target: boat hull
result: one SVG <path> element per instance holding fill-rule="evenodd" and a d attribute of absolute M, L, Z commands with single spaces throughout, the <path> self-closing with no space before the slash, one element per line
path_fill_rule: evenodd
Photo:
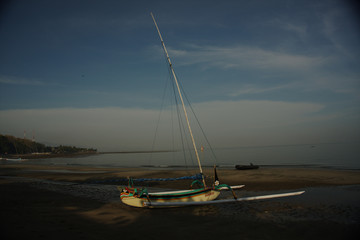
<path fill-rule="evenodd" d="M 151 207 L 151 203 L 155 203 L 178 202 L 196 202 L 211 201 L 215 199 L 220 195 L 220 191 L 212 188 L 207 188 L 203 189 L 199 189 L 183 191 L 177 191 L 166 193 L 167 192 L 159 193 L 155 193 L 143 194 L 139 196 L 131 192 L 123 192 L 119 195 L 121 199 L 124 204 L 134 207 Z M 146 202 L 146 206 L 145 205 Z"/>

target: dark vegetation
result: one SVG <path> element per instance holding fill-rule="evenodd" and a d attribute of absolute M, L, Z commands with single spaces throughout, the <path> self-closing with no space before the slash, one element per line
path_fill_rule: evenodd
<path fill-rule="evenodd" d="M 45 144 L 38 143 L 29 139 L 17 138 L 13 136 L 5 135 L 0 135 L 0 154 L 3 155 L 26 154 L 42 153 L 47 154 L 65 154 L 88 153 L 95 153 L 98 151 L 92 148 L 80 148 L 72 146 L 62 146 L 62 145 L 54 147 L 50 146 L 46 146 Z"/>

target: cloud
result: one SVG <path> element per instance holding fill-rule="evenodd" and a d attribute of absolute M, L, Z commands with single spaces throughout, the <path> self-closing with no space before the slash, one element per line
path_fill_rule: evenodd
<path fill-rule="evenodd" d="M 48 142 L 56 144 L 62 144 L 95 147 L 104 149 L 115 148 L 119 150 L 136 146 L 143 147 L 143 141 L 146 139 L 150 141 L 147 137 L 148 135 L 150 139 L 150 124 L 155 122 L 156 117 L 153 111 L 140 109 L 110 108 L 62 108 L 58 109 L 39 109 L 17 110 L 6 110 L 0 112 L 1 120 L 1 133 L 14 134 L 27 130 L 30 131 L 34 130 L 36 133 L 36 138 L 41 142 Z"/>
<path fill-rule="evenodd" d="M 26 79 L 17 78 L 11 77 L 0 77 L 0 83 L 3 84 L 21 85 L 43 85 L 44 83 L 40 81 L 34 81 Z"/>
<path fill-rule="evenodd" d="M 251 84 L 248 84 L 241 87 L 240 89 L 236 90 L 232 89 L 232 91 L 227 95 L 231 97 L 236 97 L 241 95 L 254 94 L 264 93 L 269 92 L 281 90 L 286 89 L 290 89 L 295 87 L 299 85 L 298 84 L 292 83 L 287 83 L 289 84 L 285 84 L 272 87 L 263 87 Z"/>
<path fill-rule="evenodd" d="M 98 148 L 100 150 L 118 150 L 151 149 L 154 137 L 159 111 L 150 109 L 120 108 L 92 108 L 86 109 L 65 108 L 57 109 L 0 110 L 0 133 L 21 136 L 24 130 L 28 132 L 35 131 L 37 141 L 56 144 L 63 144 Z M 299 132 L 303 134 L 307 131 L 310 137 L 317 130 L 310 127 L 304 128 L 307 124 L 327 122 L 339 116 L 335 114 L 331 115 L 320 114 L 324 107 L 320 104 L 265 101 L 215 101 L 197 104 L 193 106 L 205 130 L 215 147 L 227 145 L 262 145 L 280 143 L 287 143 L 285 139 L 289 138 Z M 165 133 L 171 133 L 170 110 L 165 110 L 162 114 L 163 118 L 160 124 L 157 148 L 166 148 L 170 144 L 168 139 L 163 139 Z M 199 131 L 193 123 L 195 137 L 199 136 Z M 189 116 L 192 121 L 195 117 Z M 293 142 L 299 140 L 295 138 Z"/>
<path fill-rule="evenodd" d="M 20 85 L 38 86 L 53 85 L 55 85 L 49 83 L 37 80 L 28 79 L 24 78 L 21 78 L 9 76 L 0 76 L 0 84 Z"/>
<path fill-rule="evenodd" d="M 330 112 L 326 111 L 326 105 L 307 102 L 260 101 L 240 100 L 242 101 L 218 101 L 202 103 L 196 105 L 196 111 L 211 142 L 217 147 L 252 146 L 262 146 L 288 144 L 312 143 L 350 141 L 358 138 L 358 125 L 354 119 L 349 120 L 347 116 L 340 112 Z"/>
<path fill-rule="evenodd" d="M 358 72 L 341 68 L 338 69 L 339 64 L 344 64 L 343 57 L 336 55 L 320 56 L 310 56 L 285 52 L 268 50 L 257 47 L 241 46 L 227 46 L 223 47 L 207 46 L 187 45 L 185 49 L 174 49 L 170 48 L 170 55 L 174 57 L 178 65 L 197 65 L 204 69 L 213 68 L 217 68 L 225 71 L 229 69 L 241 71 L 248 70 L 255 74 L 256 79 L 262 81 L 262 83 L 250 84 L 241 85 L 239 90 L 235 90 L 240 86 L 231 86 L 231 90 L 226 94 L 231 97 L 234 97 L 246 94 L 256 94 L 281 90 L 297 90 L 307 92 L 323 90 L 335 93 L 347 93 L 359 95 Z M 305 29 L 299 27 L 298 29 L 292 25 L 287 26 L 294 29 L 291 31 L 298 31 L 305 34 Z M 286 81 L 284 84 L 269 86 L 270 81 L 275 82 L 279 80 Z M 269 82 L 263 83 L 264 79 L 269 79 Z M 244 77 L 244 72 L 239 72 Z M 248 82 L 244 78 L 242 82 Z"/>
<path fill-rule="evenodd" d="M 281 27 L 286 30 L 294 33 L 300 38 L 304 40 L 307 36 L 307 29 L 306 25 L 298 25 L 287 22 L 280 22 L 279 20 L 279 27 Z"/>
<path fill-rule="evenodd" d="M 314 121 L 324 120 L 330 116 L 318 116 L 313 114 L 319 113 L 325 106 L 321 104 L 309 103 L 302 102 L 298 103 L 278 101 L 259 101 L 241 100 L 239 101 L 216 101 L 197 104 L 196 106 L 204 115 L 204 119 L 215 119 L 210 122 L 215 125 L 220 124 L 224 126 L 241 126 L 241 128 L 247 128 L 258 129 L 285 126 Z M 217 116 L 212 118 L 210 115 Z M 229 128 L 225 127 L 226 129 L 230 130 Z"/>
<path fill-rule="evenodd" d="M 284 52 L 267 50 L 258 47 L 236 46 L 228 47 L 202 46 L 193 45 L 188 46 L 188 50 L 184 50 L 169 48 L 170 55 L 175 57 L 180 65 L 185 65 L 198 64 L 207 67 L 216 67 L 224 69 L 229 69 L 233 68 L 238 69 L 246 68 L 259 69 L 263 70 L 268 69 L 296 70 L 300 71 L 313 68 L 323 64 L 328 59 L 320 56 L 309 56 L 297 54 L 293 54 Z"/>
<path fill-rule="evenodd" d="M 358 55 L 353 53 L 344 45 L 342 41 L 344 37 L 343 34 L 340 33 L 342 26 L 343 19 L 346 14 L 339 10 L 332 10 L 331 12 L 327 12 L 327 14 L 323 14 L 321 18 L 322 22 L 322 32 L 326 37 L 333 45 L 335 50 L 340 53 L 346 56 L 347 57 L 353 57 Z"/>
<path fill-rule="evenodd" d="M 333 93 L 338 94 L 345 94 L 349 97 L 356 96 L 360 96 L 359 89 L 359 84 L 358 77 L 350 75 L 351 76 L 345 75 L 339 76 L 334 74 L 326 73 L 312 73 L 307 76 L 307 78 L 300 81 L 290 81 L 287 83 L 269 86 L 261 84 L 246 84 L 239 86 L 232 86 L 228 91 L 227 96 L 232 97 L 236 97 L 244 95 L 254 95 L 258 94 L 285 91 L 289 92 L 290 91 L 301 91 L 305 93 L 320 91 L 324 91 Z M 260 96 L 264 97 L 264 94 Z"/>

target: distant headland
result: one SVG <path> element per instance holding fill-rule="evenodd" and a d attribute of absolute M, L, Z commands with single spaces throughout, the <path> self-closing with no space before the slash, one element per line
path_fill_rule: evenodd
<path fill-rule="evenodd" d="M 24 158 L 28 159 L 33 158 L 41 158 L 60 157 L 64 157 L 78 155 L 96 154 L 98 149 L 90 148 L 81 148 L 73 146 L 66 146 L 62 145 L 58 146 L 47 146 L 44 144 L 36 142 L 33 140 L 22 138 L 18 138 L 13 136 L 0 134 L 0 152 L 1 158 Z"/>

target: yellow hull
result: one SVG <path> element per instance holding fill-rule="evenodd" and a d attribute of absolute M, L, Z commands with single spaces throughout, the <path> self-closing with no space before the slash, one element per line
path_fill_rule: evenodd
<path fill-rule="evenodd" d="M 200 189 L 196 190 L 183 191 L 173 192 L 169 194 L 164 193 L 160 194 L 151 194 L 151 193 L 147 196 L 139 196 L 123 193 L 121 193 L 121 199 L 124 204 L 134 207 L 150 207 L 152 202 L 160 203 L 169 202 L 194 202 L 207 201 L 211 201 L 215 199 L 219 196 L 220 192 L 219 190 L 209 189 Z M 145 201 L 148 204 L 145 206 Z"/>

